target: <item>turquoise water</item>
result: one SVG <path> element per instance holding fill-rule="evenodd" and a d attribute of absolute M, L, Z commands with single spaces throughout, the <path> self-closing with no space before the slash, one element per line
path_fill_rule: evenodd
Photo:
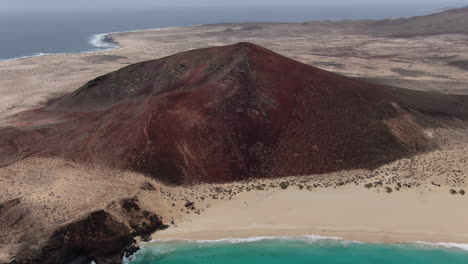
<path fill-rule="evenodd" d="M 209 241 L 200 242 L 178 241 L 154 242 L 147 244 L 126 263 L 135 264 L 213 264 L 217 263 L 228 264 L 285 264 L 326 264 L 437 264 L 468 264 L 468 251 L 453 247 L 449 248 L 441 246 L 414 244 L 369 244 L 331 240 L 305 238 L 289 239 L 270 239 L 249 239 L 242 241 L 237 240 Z"/>

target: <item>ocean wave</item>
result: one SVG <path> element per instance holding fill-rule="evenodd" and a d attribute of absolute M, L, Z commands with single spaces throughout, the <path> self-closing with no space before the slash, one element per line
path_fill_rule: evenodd
<path fill-rule="evenodd" d="M 180 239 L 154 239 L 149 242 L 142 243 L 139 250 L 131 256 L 123 258 L 123 263 L 128 264 L 133 263 L 137 258 L 143 254 L 148 255 L 155 256 L 167 254 L 177 251 L 179 246 L 202 247 L 218 244 L 232 244 L 251 243 L 265 241 L 296 241 L 322 245 L 321 242 L 325 242 L 327 246 L 348 246 L 362 244 L 376 245 L 377 244 L 393 247 L 412 247 L 435 248 L 441 248 L 463 250 L 468 251 L 468 244 L 450 243 L 447 242 L 433 243 L 418 241 L 403 243 L 368 243 L 356 241 L 348 241 L 338 237 L 331 237 L 316 235 L 302 235 L 298 236 L 258 236 L 243 238 L 227 238 L 208 240 Z"/>
<path fill-rule="evenodd" d="M 332 237 L 316 235 L 302 235 L 300 236 L 259 236 L 243 238 L 227 238 L 208 240 L 182 239 L 154 239 L 147 243 L 149 244 L 153 243 L 182 242 L 192 243 L 231 244 L 250 243 L 254 242 L 263 241 L 279 240 L 294 241 L 315 242 L 327 240 L 330 241 L 336 241 L 340 243 L 349 244 L 351 243 L 356 244 L 387 244 L 387 243 L 366 243 L 358 241 L 351 241 L 345 240 L 340 237 Z M 415 242 L 399 243 L 388 243 L 390 245 L 421 245 L 426 247 L 445 248 L 451 248 L 464 250 L 468 251 L 468 244 L 445 242 L 432 243 L 428 242 L 420 241 L 413 241 Z"/>
<path fill-rule="evenodd" d="M 111 35 L 115 34 L 124 33 L 138 32 L 145 31 L 151 31 L 160 30 L 171 29 L 189 27 L 200 26 L 203 24 L 195 24 L 191 25 L 179 26 L 165 27 L 157 28 L 139 29 L 123 31 L 110 32 L 106 33 L 95 34 L 93 35 L 89 38 L 89 43 L 98 49 L 94 50 L 95 51 L 97 50 L 118 48 L 119 47 L 118 43 L 114 40 L 112 39 Z M 89 51 L 82 51 L 85 52 L 91 52 Z"/>
<path fill-rule="evenodd" d="M 321 240 L 336 240 L 343 241 L 343 239 L 339 237 L 331 237 L 316 235 L 303 235 L 299 236 L 259 236 L 243 238 L 227 238 L 208 240 L 203 240 L 181 239 L 153 239 L 148 243 L 165 242 L 182 242 L 205 243 L 217 243 L 232 244 L 249 243 L 261 241 L 274 240 L 302 241 L 315 242 Z"/>
<path fill-rule="evenodd" d="M 103 49 L 110 49 L 117 48 L 119 47 L 117 43 L 111 38 L 111 35 L 115 33 L 103 33 L 101 34 L 96 34 L 91 36 L 89 40 L 89 43 L 100 50 Z"/>
<path fill-rule="evenodd" d="M 52 55 L 49 53 L 36 53 L 32 55 L 16 57 L 7 59 L 0 59 L 0 61 L 8 61 L 24 59 L 29 58 L 43 56 Z"/>
<path fill-rule="evenodd" d="M 285 241 L 301 241 L 309 243 L 315 243 L 319 241 L 336 241 L 342 243 L 355 243 L 352 241 L 345 241 L 339 237 L 329 237 L 317 235 L 302 235 L 298 236 L 259 236 L 243 238 L 227 238 L 208 240 L 180 239 L 156 239 L 140 244 L 140 249 L 134 254 L 122 259 L 122 264 L 131 264 L 139 255 L 143 253 L 154 256 L 171 253 L 177 250 L 178 245 L 171 244 L 173 243 L 187 243 L 192 245 L 197 245 L 201 246 L 211 244 L 234 244 L 251 243 L 263 241 L 276 241 L 280 240 Z"/>
<path fill-rule="evenodd" d="M 138 251 L 133 254 L 129 256 L 124 256 L 122 260 L 122 264 L 129 264 L 135 261 L 138 256 L 145 250 L 147 254 L 153 256 L 157 256 L 174 252 L 177 250 L 177 247 L 172 246 L 164 244 L 153 246 L 144 243 L 139 246 L 140 248 Z"/>
<path fill-rule="evenodd" d="M 411 243 L 413 243 L 421 245 L 430 247 L 445 248 L 452 248 L 459 249 L 463 250 L 468 251 L 468 244 L 455 243 L 445 242 L 432 243 L 420 241 L 415 241 Z"/>

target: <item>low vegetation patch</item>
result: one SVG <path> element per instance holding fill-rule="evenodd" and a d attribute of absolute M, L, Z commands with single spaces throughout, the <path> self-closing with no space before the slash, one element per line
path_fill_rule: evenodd
<path fill-rule="evenodd" d="M 280 185 L 281 189 L 287 189 L 289 187 L 289 183 L 287 182 L 281 182 Z"/>

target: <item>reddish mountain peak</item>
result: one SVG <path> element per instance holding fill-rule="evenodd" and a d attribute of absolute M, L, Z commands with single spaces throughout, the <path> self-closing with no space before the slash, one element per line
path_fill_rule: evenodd
<path fill-rule="evenodd" d="M 216 81 L 233 71 L 238 73 L 244 71 L 248 74 L 252 65 L 260 66 L 262 65 L 271 67 L 272 64 L 280 63 L 281 65 L 298 63 L 264 48 L 251 43 L 245 42 L 228 46 L 214 47 L 184 52 L 160 59 L 138 63 L 123 68 L 119 70 L 94 79 L 73 93 L 53 103 L 49 108 L 65 110 L 69 109 L 77 111 L 95 110 L 114 105 L 116 103 L 140 98 L 149 94 L 153 95 L 190 89 L 197 89 Z"/>
<path fill-rule="evenodd" d="M 75 92 L 56 101 L 41 110 L 23 114 L 19 121 L 31 125 L 27 128 L 4 131 L 1 138 L 12 146 L 0 153 L 0 161 L 6 162 L 32 155 L 57 156 L 88 163 L 98 163 L 117 168 L 138 170 L 154 177 L 175 183 L 198 182 L 219 182 L 258 177 L 274 177 L 321 173 L 354 168 L 368 168 L 431 148 L 433 144 L 423 131 L 428 122 L 419 122 L 423 115 L 410 116 L 419 109 L 429 113 L 433 110 L 425 104 L 421 106 L 419 102 L 430 101 L 438 113 L 466 115 L 466 104 L 451 104 L 467 100 L 463 97 L 450 97 L 409 91 L 370 84 L 331 73 L 300 63 L 253 44 L 240 43 L 235 45 L 194 50 L 155 60 L 134 64 L 93 80 Z M 458 105 L 449 111 L 445 105 Z"/>

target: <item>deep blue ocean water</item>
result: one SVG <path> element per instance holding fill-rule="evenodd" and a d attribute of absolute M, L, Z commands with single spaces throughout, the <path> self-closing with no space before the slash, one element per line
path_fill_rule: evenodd
<path fill-rule="evenodd" d="M 408 17 L 440 11 L 439 7 L 407 5 L 403 6 L 388 6 L 380 4 L 373 6 L 307 6 L 232 8 L 212 7 L 185 8 L 131 9 L 112 9 L 33 11 L 10 11 L 0 10 L 0 60 L 54 53 L 75 53 L 100 50 L 115 47 L 112 43 L 103 42 L 104 33 L 116 32 L 154 28 L 232 22 L 299 22 L 319 20 L 368 19 L 378 19 Z"/>
<path fill-rule="evenodd" d="M 126 263 L 137 264 L 241 264 L 463 264 L 468 264 L 468 251 L 447 244 L 441 245 L 401 244 L 372 244 L 319 239 L 307 237 L 293 239 L 289 238 L 263 239 L 232 240 L 195 242 L 169 241 L 152 242 L 146 245 L 129 260 L 125 260 Z"/>

